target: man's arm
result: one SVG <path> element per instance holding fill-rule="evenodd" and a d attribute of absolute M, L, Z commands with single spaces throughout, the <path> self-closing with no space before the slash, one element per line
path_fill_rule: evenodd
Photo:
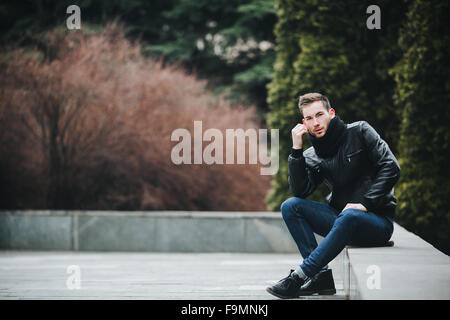
<path fill-rule="evenodd" d="M 313 192 L 321 181 L 318 175 L 313 173 L 312 169 L 308 168 L 306 161 L 303 155 L 303 136 L 307 134 L 307 128 L 302 124 L 298 124 L 291 130 L 292 136 L 292 141 L 293 141 L 291 153 L 288 158 L 288 180 L 291 192 L 294 197 L 305 198 Z"/>
<path fill-rule="evenodd" d="M 306 161 L 303 155 L 302 149 L 292 149 L 292 151 L 288 158 L 288 169 L 289 173 L 288 180 L 291 192 L 295 197 L 303 198 L 303 199 L 310 195 L 318 186 L 323 180 L 321 176 L 312 169 L 307 166 Z"/>
<path fill-rule="evenodd" d="M 361 202 L 368 211 L 373 211 L 381 205 L 382 205 L 384 196 L 389 193 L 400 177 L 400 167 L 397 160 L 391 151 L 388 145 L 379 135 L 367 122 L 363 121 L 361 124 L 361 131 L 364 142 L 368 152 L 369 158 L 376 168 L 377 172 L 376 176 L 369 190 L 365 193 Z"/>

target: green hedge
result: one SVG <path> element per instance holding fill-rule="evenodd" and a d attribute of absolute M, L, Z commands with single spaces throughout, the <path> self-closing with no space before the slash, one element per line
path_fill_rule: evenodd
<path fill-rule="evenodd" d="M 402 173 L 396 192 L 399 203 L 396 220 L 403 226 L 422 237 L 447 254 L 450 254 L 450 167 L 447 163 L 450 159 L 450 133 L 449 129 L 450 117 L 449 103 L 450 91 L 450 26 L 447 21 L 450 14 L 450 2 L 413 1 L 400 36 L 400 44 L 404 54 L 392 72 L 395 76 L 397 86 L 394 100 L 403 110 L 399 148 Z"/>

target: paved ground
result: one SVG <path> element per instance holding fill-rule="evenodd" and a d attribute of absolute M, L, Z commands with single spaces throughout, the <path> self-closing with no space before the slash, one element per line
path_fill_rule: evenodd
<path fill-rule="evenodd" d="M 0 251 L 0 299 L 149 299 L 153 300 L 164 299 L 186 299 L 201 300 L 218 299 L 222 300 L 233 299 L 239 300 L 254 299 L 277 299 L 266 292 L 265 288 L 287 275 L 290 268 L 295 268 L 300 261 L 298 254 L 198 253 L 142 253 L 108 252 L 79 252 L 67 251 L 63 252 L 45 251 Z M 344 299 L 341 255 L 329 265 L 333 270 L 337 292 L 335 296 L 313 296 L 306 299 Z M 68 289 L 67 281 L 75 279 L 77 267 L 80 272 L 80 289 Z M 68 267 L 73 265 L 78 266 L 73 269 L 68 274 Z M 73 281 L 69 281 L 69 287 L 77 284 Z"/>

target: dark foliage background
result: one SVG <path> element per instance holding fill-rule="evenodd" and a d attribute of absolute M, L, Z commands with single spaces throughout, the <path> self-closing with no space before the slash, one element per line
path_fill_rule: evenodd
<path fill-rule="evenodd" d="M 226 128 L 267 126 L 280 129 L 280 169 L 272 181 L 266 202 L 268 210 L 279 210 L 280 204 L 290 195 L 287 183 L 287 159 L 291 145 L 290 130 L 301 120 L 297 105 L 298 95 L 311 91 L 325 93 L 344 122 L 367 120 L 388 143 L 400 161 L 402 176 L 396 188 L 399 203 L 396 221 L 448 254 L 450 250 L 449 170 L 446 162 L 450 155 L 449 111 L 450 73 L 449 62 L 450 41 L 448 28 L 449 1 L 402 0 L 398 1 L 264 0 L 185 0 L 9 1 L 0 3 L 0 37 L 2 45 L 0 104 L 1 139 L 0 176 L 3 207 L 66 207 L 103 208 L 113 203 L 116 208 L 234 208 L 265 208 L 263 201 L 269 187 L 269 180 L 257 174 L 260 170 L 210 167 L 208 174 L 195 167 L 177 170 L 145 150 L 162 148 L 150 137 L 165 134 L 176 127 L 189 127 L 196 116 L 201 113 L 215 127 Z M 80 6 L 82 14 L 82 32 L 56 32 L 54 27 L 65 28 L 66 9 L 71 3 Z M 368 30 L 366 8 L 374 4 L 381 8 L 381 30 Z M 323 186 L 310 198 L 322 201 L 327 190 Z M 112 21 L 120 21 L 124 28 L 105 27 Z M 65 131 L 71 142 L 60 131 L 64 123 L 71 123 Z M 138 105 L 133 112 L 123 110 L 125 105 Z M 82 142 L 95 148 L 82 147 Z"/>

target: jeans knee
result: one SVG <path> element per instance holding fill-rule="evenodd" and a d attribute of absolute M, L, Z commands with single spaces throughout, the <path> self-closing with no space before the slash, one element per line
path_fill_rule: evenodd
<path fill-rule="evenodd" d="M 286 200 L 282 203 L 280 208 L 283 219 L 285 220 L 295 214 L 296 214 L 296 208 L 295 208 L 303 199 L 295 197 L 292 197 Z"/>

